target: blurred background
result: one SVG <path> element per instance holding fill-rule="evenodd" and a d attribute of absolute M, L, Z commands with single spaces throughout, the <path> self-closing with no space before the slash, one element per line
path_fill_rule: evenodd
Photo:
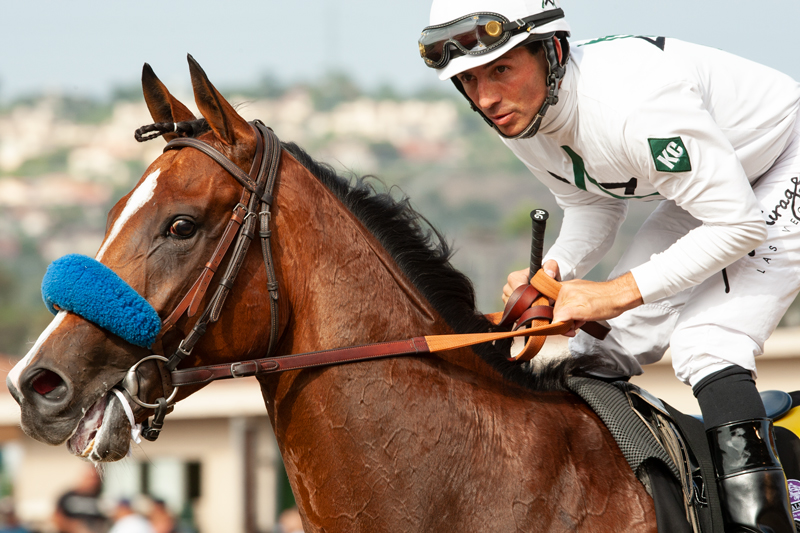
<path fill-rule="evenodd" d="M 112 3 L 89 0 L 66 2 L 31 0 L 4 5 L 0 35 L 0 378 L 28 349 L 52 318 L 40 301 L 39 283 L 49 262 L 67 253 L 95 254 L 103 237 L 107 211 L 138 179 L 163 148 L 162 140 L 136 144 L 132 131 L 150 121 L 138 81 L 143 63 L 148 62 L 172 92 L 193 109 L 186 54 L 191 53 L 216 85 L 247 119 L 261 118 L 285 141 L 293 141 L 345 174 L 372 174 L 410 200 L 456 247 L 454 263 L 474 281 L 482 311 L 501 310 L 500 291 L 508 272 L 528 265 L 531 208 L 551 210 L 547 243 L 557 234 L 560 216 L 551 196 L 471 110 L 449 82 L 443 84 L 420 60 L 415 40 L 428 21 L 430 0 L 406 0 L 402 3 L 357 0 L 249 0 Z M 293 500 L 255 381 L 215 384 L 178 406 L 159 442 L 135 446 L 131 458 L 107 467 L 99 480 L 92 469 L 65 451 L 28 440 L 18 428 L 19 409 L 0 384 L 0 531 L 71 531 L 77 521 L 102 530 L 127 513 L 149 517 L 165 531 L 291 531 Z M 800 77 L 795 35 L 800 6 L 795 0 L 775 0 L 767 4 L 730 0 L 621 1 L 563 0 L 574 41 L 612 34 L 665 35 L 720 48 Z M 760 364 L 759 387 L 793 389 L 800 309 L 793 305 Z M 695 409 L 691 392 L 676 383 L 667 357 L 638 381 L 679 408 Z M 588 277 L 603 280 L 628 238 L 655 205 L 634 202 L 616 249 Z"/>

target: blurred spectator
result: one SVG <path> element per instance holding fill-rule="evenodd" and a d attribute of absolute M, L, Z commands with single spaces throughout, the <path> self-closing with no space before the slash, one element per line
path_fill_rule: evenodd
<path fill-rule="evenodd" d="M 175 519 L 163 500 L 155 498 L 152 501 L 152 505 L 148 517 L 155 533 L 176 533 L 178 530 Z"/>
<path fill-rule="evenodd" d="M 134 510 L 130 501 L 124 499 L 119 501 L 114 510 L 113 517 L 114 523 L 109 532 L 110 533 L 154 533 L 153 527 L 145 517 Z"/>
<path fill-rule="evenodd" d="M 94 466 L 88 465 L 79 481 L 76 487 L 62 495 L 56 502 L 56 508 L 52 518 L 58 533 L 105 533 L 108 529 L 108 519 L 101 510 L 99 497 L 102 487 L 101 479 Z"/>
<path fill-rule="evenodd" d="M 28 529 L 22 526 L 18 520 L 15 512 L 13 500 L 10 497 L 0 500 L 0 533 L 30 533 Z"/>
<path fill-rule="evenodd" d="M 303 533 L 304 531 L 300 514 L 296 506 L 283 511 L 280 515 L 276 529 L 276 533 Z"/>

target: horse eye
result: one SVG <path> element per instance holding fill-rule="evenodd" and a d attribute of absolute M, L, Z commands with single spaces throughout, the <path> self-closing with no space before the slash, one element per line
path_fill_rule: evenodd
<path fill-rule="evenodd" d="M 173 236 L 180 238 L 188 238 L 194 235 L 196 228 L 196 224 L 192 220 L 185 218 L 179 218 L 174 220 L 169 229 L 169 233 Z"/>

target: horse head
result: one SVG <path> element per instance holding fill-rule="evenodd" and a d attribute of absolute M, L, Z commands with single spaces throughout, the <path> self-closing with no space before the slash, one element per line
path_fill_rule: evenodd
<path fill-rule="evenodd" d="M 111 332 L 78 313 L 62 309 L 7 378 L 9 389 L 20 405 L 22 429 L 33 438 L 54 445 L 67 441 L 70 452 L 97 461 L 114 461 L 125 456 L 129 448 L 132 419 L 140 423 L 151 412 L 133 402 L 128 415 L 123 401 L 130 395 L 114 390 L 131 367 L 152 353 L 172 354 L 199 319 L 197 310 L 210 300 L 210 295 L 192 286 L 230 224 L 231 210 L 245 198 L 241 185 L 222 166 L 197 149 L 169 149 L 151 164 L 135 187 L 114 206 L 108 216 L 105 238 L 95 258 L 148 302 L 165 322 L 187 293 L 192 292 L 188 311 L 163 328 L 150 351 Z M 197 107 L 204 117 L 199 120 L 167 90 L 147 63 L 143 70 L 142 81 L 146 103 L 155 122 L 188 125 L 201 142 L 213 148 L 246 173 L 250 172 L 258 146 L 257 129 L 240 116 L 209 81 L 201 67 L 189 55 L 189 64 Z M 268 346 L 270 335 L 270 317 L 254 313 L 253 298 L 259 297 L 258 291 L 247 291 L 246 285 L 266 286 L 263 264 L 247 260 L 242 267 L 242 275 L 249 281 L 232 290 L 228 305 L 237 310 L 235 322 L 227 315 L 210 327 L 227 333 L 204 336 L 197 347 L 205 363 L 223 362 L 233 353 L 262 353 Z M 168 393 L 162 384 L 163 366 L 151 359 L 139 365 L 139 395 L 146 404 Z M 247 327 L 246 345 L 241 345 L 237 332 Z M 173 131 L 164 134 L 165 141 L 173 141 L 182 133 Z M 178 399 L 195 391 L 197 387 L 180 391 Z M 81 287 L 91 300 L 93 287 Z M 198 354 L 186 357 L 189 364 Z M 101 308 L 110 302 L 99 301 Z"/>

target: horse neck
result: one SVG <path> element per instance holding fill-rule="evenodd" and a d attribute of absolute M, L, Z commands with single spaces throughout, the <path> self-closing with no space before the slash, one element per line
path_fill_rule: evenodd
<path fill-rule="evenodd" d="M 452 481 L 465 470 L 488 487 L 498 487 L 508 475 L 503 469 L 476 473 L 470 458 L 502 456 L 524 441 L 523 450 L 536 449 L 538 436 L 528 438 L 529 425 L 516 419 L 531 416 L 530 394 L 505 382 L 469 349 L 425 356 L 401 357 L 260 376 L 264 399 L 294 494 L 313 530 L 427 530 L 416 512 L 435 499 L 439 487 L 446 486 L 455 493 L 472 493 L 471 479 Z M 391 256 L 351 213 L 318 180 L 288 158 L 276 193 L 275 260 L 281 282 L 281 297 L 292 313 L 278 354 L 301 352 L 417 336 L 450 333 L 450 328 L 401 271 Z M 369 516 L 389 516 L 385 508 L 372 513 L 373 507 L 408 500 L 413 516 L 376 527 Z M 558 414 L 536 427 L 546 436 L 549 424 L 558 425 L 563 418 Z M 458 509 L 453 516 L 467 516 L 472 509 Z M 498 435 L 497 428 L 503 428 L 508 434 Z M 376 485 L 381 496 L 374 499 Z"/>
<path fill-rule="evenodd" d="M 281 288 L 290 305 L 291 320 L 284 334 L 281 351 L 285 353 L 295 353 L 430 334 L 448 333 L 452 331 L 420 292 L 407 278 L 390 254 L 351 212 L 312 174 L 289 156 L 285 154 L 284 171 L 278 186 L 274 231 L 280 243 L 275 250 L 275 260 L 282 279 Z"/>

